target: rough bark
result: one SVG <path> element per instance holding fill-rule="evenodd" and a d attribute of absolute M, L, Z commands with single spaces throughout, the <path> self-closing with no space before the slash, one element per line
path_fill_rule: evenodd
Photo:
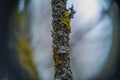
<path fill-rule="evenodd" d="M 52 18 L 53 16 L 52 24 L 53 28 L 52 32 L 53 42 L 53 58 L 55 63 L 54 68 L 55 72 L 54 76 L 54 80 L 73 80 L 72 75 L 71 69 L 70 66 L 70 62 L 69 47 L 69 35 L 71 31 L 69 30 L 71 30 L 70 25 L 70 19 L 73 18 L 73 14 L 75 13 L 73 9 L 73 5 L 70 9 L 71 10 L 70 14 L 66 8 L 66 1 L 68 0 L 51 0 L 52 8 Z"/>

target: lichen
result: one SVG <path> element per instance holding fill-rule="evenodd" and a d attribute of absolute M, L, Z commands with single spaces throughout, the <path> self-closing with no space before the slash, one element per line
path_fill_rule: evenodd
<path fill-rule="evenodd" d="M 23 35 L 19 35 L 18 38 L 18 42 L 16 48 L 19 54 L 18 53 L 21 65 L 25 71 L 27 71 L 30 76 L 31 76 L 32 80 L 36 80 L 37 78 L 37 73 L 34 62 L 33 61 L 32 49 L 31 48 L 25 37 Z"/>
<path fill-rule="evenodd" d="M 53 54 L 54 60 L 56 64 L 61 64 L 62 62 L 62 61 L 59 56 L 58 54 Z"/>
<path fill-rule="evenodd" d="M 24 31 L 28 31 L 26 29 L 27 25 L 26 27 L 26 21 L 25 17 L 24 12 L 19 13 L 16 7 L 15 12 L 14 10 L 12 17 L 13 15 L 13 22 L 17 31 L 15 35 L 15 43 L 14 41 L 15 49 L 16 49 L 20 64 L 21 64 L 21 66 L 25 72 L 28 72 L 26 73 L 30 76 L 31 80 L 38 80 L 38 75 L 33 59 L 33 54 L 32 56 L 33 52 L 33 51 L 29 43 L 28 39 L 28 35 L 24 33 L 28 33 Z"/>
<path fill-rule="evenodd" d="M 62 16 L 62 24 L 66 26 L 68 31 L 71 32 L 70 21 L 70 14 L 68 12 L 64 12 L 66 13 Z"/>
<path fill-rule="evenodd" d="M 66 8 L 66 1 L 68 0 L 51 0 L 52 8 L 52 15 L 53 19 L 52 20 L 52 24 L 53 28 L 51 32 L 52 32 L 53 42 L 53 57 L 55 64 L 54 68 L 55 72 L 54 76 L 54 80 L 73 80 L 72 75 L 71 69 L 70 66 L 70 60 L 69 49 L 70 51 L 69 46 L 69 35 L 71 31 L 70 22 L 71 18 L 73 18 L 73 13 L 74 15 L 73 11 L 74 13 L 73 7 L 71 8 L 70 9 L 71 12 L 69 13 Z"/>

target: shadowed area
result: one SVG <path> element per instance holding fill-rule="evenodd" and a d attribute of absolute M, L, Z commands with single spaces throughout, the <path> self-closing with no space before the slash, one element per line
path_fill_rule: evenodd
<path fill-rule="evenodd" d="M 15 51 L 10 49 L 9 44 L 10 36 L 9 38 L 10 34 L 10 31 L 12 31 L 12 27 L 9 26 L 9 22 L 11 14 L 14 8 L 18 3 L 18 0 L 0 0 L 0 80 L 4 79 L 11 80 L 30 80 L 27 74 L 26 76 L 25 73 L 22 69 L 17 58 L 17 54 L 16 56 Z"/>

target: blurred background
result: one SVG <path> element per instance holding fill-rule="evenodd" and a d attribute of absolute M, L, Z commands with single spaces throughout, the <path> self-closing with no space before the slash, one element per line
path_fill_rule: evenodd
<path fill-rule="evenodd" d="M 53 80 L 54 72 L 54 62 L 52 58 L 52 41 L 51 32 L 52 28 L 51 21 L 52 23 L 51 8 L 51 4 L 50 0 L 0 0 L 0 80 Z M 73 3 L 74 7 L 74 8 L 76 12 L 76 13 L 74 17 L 71 21 L 71 27 L 72 31 L 70 35 L 70 49 L 71 63 L 71 67 L 73 75 L 74 80 L 119 80 L 120 78 L 120 66 L 119 62 L 120 56 L 120 49 L 119 51 L 120 45 L 120 17 L 119 12 L 120 8 L 120 4 L 119 0 L 75 0 L 77 1 L 72 0 L 68 0 L 67 4 L 67 8 L 70 8 Z"/>

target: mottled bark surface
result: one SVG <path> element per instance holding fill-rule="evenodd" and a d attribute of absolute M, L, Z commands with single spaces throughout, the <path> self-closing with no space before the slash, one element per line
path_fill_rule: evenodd
<path fill-rule="evenodd" d="M 55 64 L 54 67 L 55 65 L 54 69 L 55 68 L 54 80 L 73 80 L 72 75 L 71 69 L 70 67 L 70 63 L 69 48 L 69 40 L 70 28 L 69 24 L 70 26 L 70 20 L 73 15 L 70 14 L 72 13 L 68 13 L 66 7 L 66 1 L 68 0 L 51 0 L 52 8 L 52 18 L 53 16 L 52 24 L 53 28 L 52 32 L 53 42 L 53 56 Z M 64 16 L 64 20 L 63 18 Z"/>

